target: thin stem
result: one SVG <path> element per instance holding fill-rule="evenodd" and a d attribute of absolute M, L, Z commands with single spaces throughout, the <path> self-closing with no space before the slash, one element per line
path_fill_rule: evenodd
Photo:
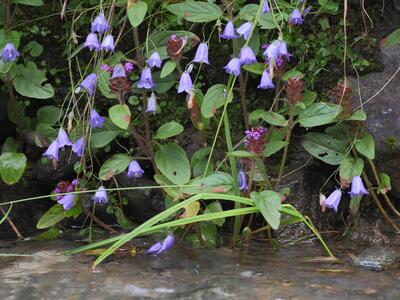
<path fill-rule="evenodd" d="M 293 116 L 291 115 L 289 119 L 288 126 L 288 130 L 287 132 L 285 141 L 286 143 L 284 150 L 283 156 L 281 161 L 280 168 L 277 180 L 275 184 L 274 190 L 276 190 L 278 187 L 281 181 L 283 175 L 286 162 L 288 154 L 289 144 L 290 144 L 291 134 L 293 127 Z"/>
<path fill-rule="evenodd" d="M 6 214 L 6 213 L 2 207 L 0 207 L 0 210 L 5 217 L 6 215 L 6 220 L 19 239 L 24 239 L 24 237 L 20 232 L 13 222 L 12 221 Z"/>

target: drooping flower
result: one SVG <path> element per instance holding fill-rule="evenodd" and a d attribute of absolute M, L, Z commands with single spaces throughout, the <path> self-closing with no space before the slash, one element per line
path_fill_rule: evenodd
<path fill-rule="evenodd" d="M 63 205 L 64 210 L 68 211 L 69 210 L 71 209 L 74 203 L 75 195 L 73 194 L 68 194 L 64 196 L 59 200 L 57 201 L 58 203 Z"/>
<path fill-rule="evenodd" d="M 224 68 L 225 70 L 228 74 L 232 74 L 232 72 L 235 76 L 239 76 L 241 70 L 241 66 L 240 59 L 238 58 L 232 58 L 229 62 Z"/>
<path fill-rule="evenodd" d="M 250 47 L 246 46 L 247 47 L 243 47 L 240 52 L 240 57 L 239 57 L 241 65 L 242 64 L 247 64 L 245 65 L 251 64 L 255 62 L 257 62 L 257 60 L 252 49 Z"/>
<path fill-rule="evenodd" d="M 156 98 L 154 93 L 153 92 L 148 100 L 146 112 L 147 112 L 151 113 L 156 114 L 157 110 L 157 105 Z"/>
<path fill-rule="evenodd" d="M 92 128 L 102 128 L 104 126 L 105 118 L 100 116 L 95 109 L 92 109 L 90 113 L 90 124 Z"/>
<path fill-rule="evenodd" d="M 161 58 L 158 52 L 154 52 L 150 57 L 147 62 L 148 64 L 151 68 L 155 67 L 160 68 L 162 63 L 162 62 Z"/>
<path fill-rule="evenodd" d="M 303 15 L 305 17 L 309 14 L 312 8 L 310 5 L 309 7 L 308 7 L 304 10 Z"/>
<path fill-rule="evenodd" d="M 115 78 L 126 77 L 126 75 L 125 68 L 121 65 L 123 64 L 116 64 L 113 68 L 112 79 Z"/>
<path fill-rule="evenodd" d="M 51 143 L 48 148 L 42 155 L 43 156 L 47 157 L 49 160 L 53 160 L 58 161 L 59 159 L 58 155 L 59 151 L 59 143 L 56 138 L 56 140 Z"/>
<path fill-rule="evenodd" d="M 151 254 L 154 256 L 158 255 L 169 250 L 173 247 L 175 238 L 174 237 L 172 234 L 168 234 L 166 238 L 162 242 L 158 242 L 150 247 L 149 249 L 145 251 L 145 254 Z"/>
<path fill-rule="evenodd" d="M 109 72 L 111 73 L 112 71 L 112 67 L 110 67 L 110 66 L 106 64 L 102 64 L 100 67 L 100 69 L 104 71 Z"/>
<path fill-rule="evenodd" d="M 137 86 L 138 88 L 151 89 L 155 86 L 155 83 L 152 78 L 151 70 L 149 67 L 145 67 L 142 72 L 140 79 L 137 83 Z"/>
<path fill-rule="evenodd" d="M 277 64 L 282 61 L 285 60 L 289 59 L 289 55 L 286 44 L 283 40 L 275 40 L 267 47 L 263 54 L 266 58 L 268 62 L 273 62 Z"/>
<path fill-rule="evenodd" d="M 103 40 L 100 46 L 101 51 L 102 50 L 109 51 L 114 51 L 114 39 L 112 35 L 110 34 L 108 34 Z"/>
<path fill-rule="evenodd" d="M 76 141 L 72 146 L 72 151 L 78 155 L 80 157 L 82 157 L 84 150 L 85 142 L 83 137 L 82 137 Z"/>
<path fill-rule="evenodd" d="M 252 30 L 252 28 L 253 24 L 251 22 L 247 22 L 243 24 L 237 29 L 237 31 L 241 37 L 242 35 L 246 41 L 249 37 Z"/>
<path fill-rule="evenodd" d="M 268 4 L 268 0 L 264 0 L 263 6 L 262 9 L 262 14 L 264 14 L 270 11 L 269 5 Z"/>
<path fill-rule="evenodd" d="M 185 92 L 189 94 L 191 90 L 193 83 L 192 85 L 192 80 L 189 73 L 186 71 L 182 73 L 179 84 L 178 89 L 178 93 L 181 93 L 185 91 Z"/>
<path fill-rule="evenodd" d="M 300 10 L 297 8 L 295 8 L 289 17 L 289 24 L 294 25 L 301 25 L 303 22 L 304 21 L 301 14 Z"/>
<path fill-rule="evenodd" d="M 336 213 L 338 210 L 338 206 L 340 202 L 342 193 L 340 189 L 336 189 L 335 191 L 331 193 L 329 197 L 324 201 L 324 206 L 329 207 L 327 208 L 334 209 Z"/>
<path fill-rule="evenodd" d="M 367 190 L 365 188 L 363 184 L 362 180 L 360 176 L 356 176 L 352 178 L 351 190 L 349 193 L 351 197 L 357 196 L 361 196 L 369 194 Z"/>
<path fill-rule="evenodd" d="M 193 60 L 193 62 L 204 63 L 209 64 L 208 53 L 208 47 L 207 43 L 203 42 L 205 43 L 200 43 L 198 47 L 196 52 L 195 57 Z"/>
<path fill-rule="evenodd" d="M 144 172 L 140 165 L 139 164 L 136 160 L 132 160 L 129 165 L 128 170 L 127 177 L 130 178 L 140 178 L 143 176 Z"/>
<path fill-rule="evenodd" d="M 157 255 L 155 254 L 159 252 L 158 251 L 162 248 L 163 244 L 160 240 L 159 242 L 158 242 L 154 244 L 149 248 L 145 251 L 145 254 L 152 254 Z"/>
<path fill-rule="evenodd" d="M 4 63 L 8 61 L 14 62 L 16 59 L 20 54 L 12 43 L 7 43 L 3 49 L 1 55 L 1 57 Z"/>
<path fill-rule="evenodd" d="M 133 63 L 129 62 L 126 62 L 124 65 L 125 72 L 126 74 L 130 74 L 132 72 L 134 65 L 133 67 Z"/>
<path fill-rule="evenodd" d="M 268 88 L 274 89 L 275 87 L 270 77 L 270 74 L 268 68 L 263 72 L 260 83 L 257 87 L 257 88 L 262 89 L 270 89 Z"/>
<path fill-rule="evenodd" d="M 90 96 L 93 96 L 96 85 L 97 80 L 97 76 L 95 73 L 91 73 L 81 82 L 80 87 L 84 89 L 88 92 Z"/>
<path fill-rule="evenodd" d="M 104 204 L 108 203 L 108 199 L 107 192 L 104 187 L 105 186 L 100 186 L 96 192 L 93 198 L 92 198 L 95 203 L 99 204 L 104 203 Z"/>
<path fill-rule="evenodd" d="M 100 34 L 108 30 L 110 26 L 109 25 L 104 15 L 105 14 L 100 13 L 93 21 L 91 24 L 91 31 L 100 33 Z"/>
<path fill-rule="evenodd" d="M 248 188 L 246 177 L 246 175 L 244 171 L 242 170 L 240 170 L 238 176 L 238 185 L 240 190 L 247 190 Z"/>
<path fill-rule="evenodd" d="M 61 148 L 65 146 L 71 146 L 72 144 L 72 143 L 69 138 L 67 133 L 66 132 L 63 128 L 61 128 L 58 133 L 57 140 L 59 144 L 59 148 Z"/>
<path fill-rule="evenodd" d="M 225 27 L 224 31 L 223 32 L 220 36 L 222 39 L 234 39 L 238 38 L 238 36 L 235 31 L 234 25 L 232 20 L 230 20 Z"/>
<path fill-rule="evenodd" d="M 79 183 L 77 179 L 74 179 L 71 184 L 69 181 L 60 181 L 57 185 L 53 192 L 56 194 L 60 194 L 73 192 L 75 191 L 78 184 Z M 61 200 L 64 196 L 65 195 L 56 195 L 56 200 Z"/>
<path fill-rule="evenodd" d="M 265 142 L 265 137 L 266 131 L 264 127 L 260 126 L 258 126 L 245 131 L 246 136 L 245 141 L 245 145 L 248 151 L 252 153 L 258 154 L 262 154 L 264 150 L 266 141 Z"/>
<path fill-rule="evenodd" d="M 100 47 L 97 34 L 93 33 L 89 33 L 84 44 L 84 47 L 89 48 L 90 51 L 97 50 L 101 49 L 100 48 Z"/>

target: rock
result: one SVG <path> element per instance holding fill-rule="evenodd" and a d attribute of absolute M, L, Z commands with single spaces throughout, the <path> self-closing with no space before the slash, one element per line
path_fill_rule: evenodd
<path fill-rule="evenodd" d="M 368 220 L 364 218 L 360 218 L 356 225 L 350 233 L 348 237 L 351 240 L 365 243 L 378 244 L 385 244 L 390 243 L 390 239 L 386 235 L 379 227 L 378 225 L 382 222 L 379 218 L 375 224 L 371 224 Z"/>
<path fill-rule="evenodd" d="M 400 248 L 393 246 L 380 246 L 376 245 L 365 249 L 359 254 L 354 258 L 354 262 L 355 266 L 365 268 L 376 271 L 381 271 L 399 262 L 400 262 Z"/>

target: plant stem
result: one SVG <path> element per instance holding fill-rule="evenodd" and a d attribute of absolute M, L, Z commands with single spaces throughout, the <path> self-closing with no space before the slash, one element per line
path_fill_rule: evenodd
<path fill-rule="evenodd" d="M 289 144 L 290 144 L 291 134 L 293 127 L 293 116 L 291 115 L 289 119 L 288 125 L 288 129 L 285 140 L 286 144 L 284 150 L 283 156 L 281 162 L 278 178 L 275 184 L 274 189 L 275 190 L 277 189 L 279 185 L 283 175 L 286 162 L 288 154 Z"/>
<path fill-rule="evenodd" d="M 12 221 L 6 214 L 6 213 L 2 207 L 0 207 L 0 213 L 1 211 L 3 215 L 6 216 L 6 220 L 19 239 L 24 239 L 24 237 L 20 232 L 13 222 Z"/>

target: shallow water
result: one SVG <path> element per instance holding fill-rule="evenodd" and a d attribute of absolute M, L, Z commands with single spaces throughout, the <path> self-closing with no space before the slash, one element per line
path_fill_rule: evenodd
<path fill-rule="evenodd" d="M 354 267 L 350 264 L 350 253 L 358 253 L 361 249 L 353 249 L 343 243 L 332 246 L 340 262 L 322 262 L 319 258 L 324 254 L 318 244 L 308 244 L 293 246 L 276 251 L 266 242 L 254 242 L 247 248 L 233 251 L 225 246 L 214 250 L 203 250 L 180 244 L 164 255 L 153 257 L 140 254 L 134 257 L 114 257 L 91 272 L 90 265 L 94 257 L 84 255 L 66 256 L 59 253 L 63 250 L 76 247 L 81 244 L 62 240 L 47 242 L 26 241 L 11 245 L 4 243 L 0 245 L 0 290 L 0 299 L 163 299 L 329 299 L 399 299 L 400 269 L 395 267 L 383 272 L 376 272 Z M 28 255 L 5 257 L 6 253 Z"/>

